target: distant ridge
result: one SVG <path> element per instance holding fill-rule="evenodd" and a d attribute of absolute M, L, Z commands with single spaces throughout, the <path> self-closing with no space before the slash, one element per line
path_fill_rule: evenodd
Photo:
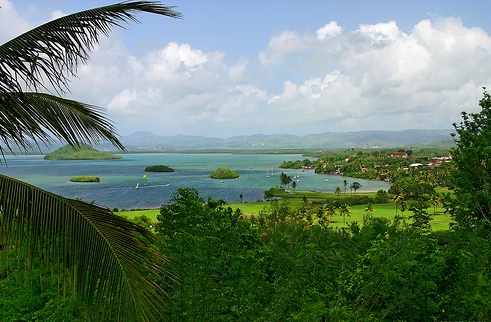
<path fill-rule="evenodd" d="M 413 129 L 397 131 L 385 131 L 375 130 L 352 132 L 330 132 L 300 136 L 288 134 L 262 134 L 235 136 L 227 138 L 199 136 L 178 135 L 172 136 L 160 136 L 147 131 L 140 131 L 127 136 L 119 138 L 129 151 L 142 152 L 186 151 L 213 150 L 229 150 L 233 149 L 254 150 L 289 149 L 320 149 L 324 150 L 350 148 L 371 148 L 375 149 L 426 146 L 452 147 L 454 143 L 450 134 L 454 130 L 428 130 Z M 114 151 L 114 147 L 106 143 L 97 146 L 97 148 Z"/>

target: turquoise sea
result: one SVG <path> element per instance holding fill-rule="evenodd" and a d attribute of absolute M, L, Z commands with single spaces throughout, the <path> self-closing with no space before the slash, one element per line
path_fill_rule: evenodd
<path fill-rule="evenodd" d="M 0 173 L 26 182 L 51 192 L 70 198 L 77 198 L 111 208 L 126 209 L 157 208 L 168 202 L 180 187 L 196 188 L 203 198 L 223 199 L 231 203 L 239 202 L 241 193 L 245 202 L 264 200 L 264 191 L 271 187 L 280 185 L 280 175 L 282 171 L 293 178 L 298 175 L 297 189 L 333 192 L 338 185 L 343 190 L 342 180 L 350 182 L 357 181 L 363 186 L 357 191 L 373 191 L 390 188 L 390 184 L 383 182 L 349 178 L 332 175 L 322 175 L 306 170 L 282 170 L 277 167 L 284 161 L 306 159 L 302 155 L 282 154 L 170 154 L 157 153 L 153 154 L 121 154 L 123 160 L 97 161 L 54 161 L 44 160 L 42 156 L 6 156 L 6 164 L 0 165 Z M 227 167 L 239 173 L 240 178 L 221 181 L 209 178 L 210 172 L 219 167 Z M 174 169 L 173 173 L 145 173 L 144 169 L 149 165 L 166 165 Z M 102 180 L 98 183 L 74 183 L 67 181 L 74 176 L 98 176 Z M 144 173 L 148 177 L 143 179 Z M 138 184 L 138 189 L 133 188 Z"/>

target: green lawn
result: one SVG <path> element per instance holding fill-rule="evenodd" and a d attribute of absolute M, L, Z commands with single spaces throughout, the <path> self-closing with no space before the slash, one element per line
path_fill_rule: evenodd
<path fill-rule="evenodd" d="M 290 206 L 294 208 L 300 207 L 304 195 L 309 202 L 329 197 L 333 197 L 333 193 L 321 193 L 310 191 L 298 191 L 294 193 L 287 193 L 283 192 L 281 195 L 282 198 L 287 198 Z M 355 205 L 350 208 L 351 216 L 345 218 L 345 224 L 343 217 L 338 215 L 331 218 L 331 225 L 336 228 L 342 228 L 353 222 L 357 222 L 361 225 L 366 214 L 365 211 L 366 205 Z M 262 202 L 252 202 L 233 204 L 229 205 L 234 209 L 239 208 L 244 214 L 257 215 L 264 210 L 268 210 L 271 206 L 271 202 L 266 201 Z M 443 211 L 443 207 L 438 207 L 435 214 L 433 216 L 433 207 L 426 209 L 433 217 L 431 224 L 433 230 L 441 230 L 448 229 L 449 225 L 452 221 Z M 372 214 L 373 217 L 379 217 L 393 220 L 396 214 L 396 206 L 394 202 L 390 201 L 385 204 L 373 204 L 374 211 Z M 157 222 L 157 216 L 159 213 L 159 209 L 151 209 L 149 210 L 122 211 L 115 213 L 130 219 L 144 215 L 150 218 L 151 222 Z M 412 216 L 412 212 L 408 210 L 402 213 L 399 209 L 397 212 L 400 217 L 410 224 L 411 220 L 407 217 Z M 337 196 L 335 197 L 340 199 L 352 196 L 350 193 Z M 356 193 L 360 195 L 374 196 L 376 193 Z"/>
<path fill-rule="evenodd" d="M 155 209 L 139 210 L 130 210 L 132 211 L 127 210 L 114 213 L 129 219 L 132 219 L 136 217 L 145 216 L 149 218 L 152 223 L 157 222 L 157 216 L 160 212 L 159 208 Z"/>
<path fill-rule="evenodd" d="M 346 224 L 343 223 L 343 217 L 338 215 L 331 218 L 331 226 L 338 228 L 347 227 L 347 224 L 351 224 L 353 222 L 357 222 L 362 225 L 364 216 L 366 215 L 365 209 L 367 205 L 356 205 L 351 207 L 350 206 L 351 216 L 345 218 Z M 434 216 L 433 213 L 433 207 L 427 209 L 428 213 L 432 215 L 433 217 L 431 224 L 433 230 L 441 230 L 448 229 L 449 225 L 452 221 L 447 215 L 443 213 L 444 209 L 440 207 L 437 208 Z M 240 208 L 243 213 L 248 214 L 257 215 L 261 211 L 265 209 L 269 209 L 271 204 L 270 202 L 253 202 L 255 203 L 232 204 L 230 205 L 233 209 Z M 395 211 L 396 207 L 394 202 L 390 201 L 389 203 L 383 204 L 374 204 L 373 207 L 375 210 L 372 214 L 373 217 L 387 218 L 392 221 L 396 215 Z M 402 212 L 398 210 L 399 217 L 409 223 L 412 221 L 408 218 L 413 214 L 408 210 Z M 298 198 L 296 199 L 289 199 L 290 206 L 295 207 L 299 207 L 302 200 Z"/>

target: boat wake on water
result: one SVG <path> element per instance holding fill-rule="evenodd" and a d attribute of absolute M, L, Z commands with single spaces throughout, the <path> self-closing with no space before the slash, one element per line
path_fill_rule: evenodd
<path fill-rule="evenodd" d="M 150 188 L 161 187 L 165 187 L 170 186 L 170 183 L 166 183 L 168 184 L 153 185 L 149 185 L 139 186 L 139 184 L 138 184 L 134 187 L 133 188 L 133 189 Z"/>

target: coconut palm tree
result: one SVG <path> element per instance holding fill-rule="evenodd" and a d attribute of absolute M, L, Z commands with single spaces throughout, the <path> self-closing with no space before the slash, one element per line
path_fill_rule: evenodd
<path fill-rule="evenodd" d="M 434 213 L 433 214 L 434 216 L 436 213 L 436 208 L 442 203 L 442 199 L 440 195 L 437 193 L 435 193 L 431 195 L 429 201 L 428 199 L 429 203 L 433 206 Z"/>
<path fill-rule="evenodd" d="M 339 186 L 338 185 L 335 189 L 335 194 L 339 195 L 341 192 L 341 190 Z"/>
<path fill-rule="evenodd" d="M 346 188 L 348 185 L 348 184 L 347 180 L 343 180 L 343 187 L 344 185 L 345 195 L 346 193 Z"/>
<path fill-rule="evenodd" d="M 25 267 L 32 268 L 34 263 L 55 269 L 61 262 L 63 274 L 63 290 L 72 289 L 88 312 L 96 312 L 107 306 L 116 308 L 119 319 L 153 321 L 164 303 L 163 277 L 165 273 L 165 257 L 151 246 L 157 241 L 154 235 L 142 227 L 113 214 L 110 210 L 80 201 L 62 197 L 9 177 L 0 175 L 0 250 L 14 253 L 19 260 L 25 260 Z M 69 79 L 76 75 L 78 65 L 89 60 L 89 53 L 98 42 L 101 35 L 107 35 L 113 27 L 122 27 L 123 23 L 136 22 L 135 12 L 148 12 L 178 19 L 181 15 L 170 7 L 152 1 L 129 1 L 72 14 L 51 21 L 0 45 L 0 152 L 30 151 L 59 140 L 77 148 L 83 143 L 94 144 L 103 140 L 108 141 L 121 150 L 125 150 L 110 120 L 105 117 L 101 108 L 62 97 L 69 89 Z"/>
<path fill-rule="evenodd" d="M 345 203 L 343 203 L 339 208 L 339 213 L 342 217 L 343 215 L 343 224 L 346 224 L 346 216 L 350 217 L 351 212 L 350 209 L 349 205 Z"/>
<path fill-rule="evenodd" d="M 397 188 L 395 192 L 393 193 L 391 197 L 394 202 L 395 202 L 396 206 L 396 218 L 398 215 L 399 203 L 403 201 L 405 198 L 404 191 L 401 189 L 403 188 Z"/>
<path fill-rule="evenodd" d="M 286 187 L 290 185 L 292 182 L 292 181 L 291 177 L 282 172 L 281 171 L 280 180 L 280 184 L 282 187 Z"/>
<path fill-rule="evenodd" d="M 364 212 L 368 214 L 369 215 L 371 215 L 375 210 L 375 209 L 372 203 L 370 201 L 366 206 L 364 210 Z"/>
<path fill-rule="evenodd" d="M 329 216 L 329 220 L 331 220 L 333 215 L 336 215 L 336 207 L 333 203 L 329 203 L 324 206 L 326 214 Z"/>

